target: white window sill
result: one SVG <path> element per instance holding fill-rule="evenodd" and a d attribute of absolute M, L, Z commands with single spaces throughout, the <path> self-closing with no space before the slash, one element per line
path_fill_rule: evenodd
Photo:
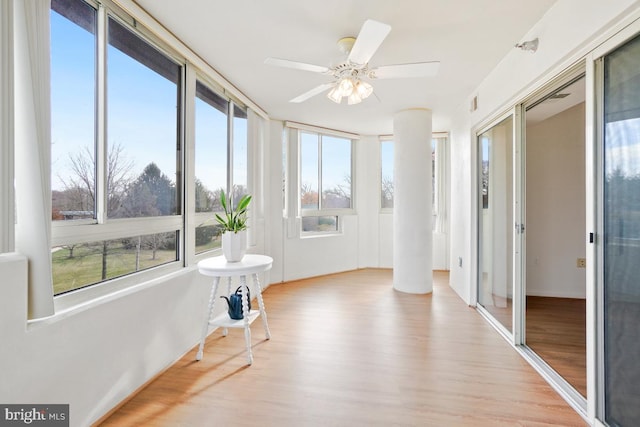
<path fill-rule="evenodd" d="M 54 306 L 55 314 L 45 318 L 28 320 L 28 328 L 32 329 L 54 323 L 84 311 L 154 286 L 160 283 L 178 276 L 185 275 L 196 269 L 196 265 L 189 267 L 182 267 L 180 261 L 157 267 L 147 271 L 143 271 L 107 281 L 103 283 L 90 286 L 54 297 Z"/>

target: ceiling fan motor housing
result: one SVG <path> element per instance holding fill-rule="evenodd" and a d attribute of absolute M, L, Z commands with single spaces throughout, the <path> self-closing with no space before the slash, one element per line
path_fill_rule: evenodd
<path fill-rule="evenodd" d="M 344 37 L 338 40 L 337 44 L 340 51 L 346 55 L 348 55 L 351 51 L 356 40 L 356 39 L 357 38 L 349 36 L 351 37 Z"/>

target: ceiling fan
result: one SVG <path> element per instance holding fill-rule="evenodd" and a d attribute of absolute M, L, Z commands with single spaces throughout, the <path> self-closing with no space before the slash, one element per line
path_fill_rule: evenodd
<path fill-rule="evenodd" d="M 358 104 L 373 93 L 373 86 L 364 80 L 402 78 L 427 77 L 436 75 L 440 64 L 439 61 L 389 65 L 372 68 L 368 67 L 370 60 L 391 30 L 390 25 L 369 19 L 365 21 L 357 37 L 344 37 L 337 42 L 341 51 L 348 55 L 345 61 L 333 66 L 328 67 L 276 58 L 267 58 L 264 63 L 271 65 L 324 74 L 334 78 L 333 82 L 322 84 L 290 100 L 293 103 L 300 103 L 329 89 L 328 98 L 339 104 L 345 96 L 349 105 Z"/>

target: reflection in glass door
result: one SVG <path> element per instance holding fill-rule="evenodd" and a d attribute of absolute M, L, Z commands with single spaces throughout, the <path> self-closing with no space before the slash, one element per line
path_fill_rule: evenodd
<path fill-rule="evenodd" d="M 585 193 L 585 77 L 579 74 L 565 81 L 527 106 L 525 116 L 525 186 L 523 194 L 526 198 L 525 211 L 527 237 L 525 242 L 526 266 L 524 277 L 526 285 L 525 344 L 585 398 L 587 394 L 586 361 L 586 244 L 585 237 L 586 224 Z"/>
<path fill-rule="evenodd" d="M 604 294 L 604 373 L 605 419 L 608 424 L 614 426 L 639 426 L 640 422 L 640 366 L 638 359 L 640 353 L 640 36 L 604 57 L 604 178 L 603 193 L 604 221 L 603 240 Z"/>
<path fill-rule="evenodd" d="M 478 236 L 478 303 L 512 334 L 513 312 L 513 209 L 513 118 L 510 116 L 478 136 L 479 170 L 479 195 Z"/>

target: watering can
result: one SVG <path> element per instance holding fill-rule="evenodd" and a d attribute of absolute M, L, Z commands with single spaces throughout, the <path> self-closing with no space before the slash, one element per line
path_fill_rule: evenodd
<path fill-rule="evenodd" d="M 223 296 L 219 298 L 223 298 L 227 301 L 228 307 L 228 313 L 231 319 L 238 320 L 243 319 L 242 302 L 241 286 L 236 289 L 235 293 L 231 294 L 229 297 Z M 246 287 L 248 303 L 248 310 L 251 311 L 251 302 L 250 291 L 248 287 Z"/>

